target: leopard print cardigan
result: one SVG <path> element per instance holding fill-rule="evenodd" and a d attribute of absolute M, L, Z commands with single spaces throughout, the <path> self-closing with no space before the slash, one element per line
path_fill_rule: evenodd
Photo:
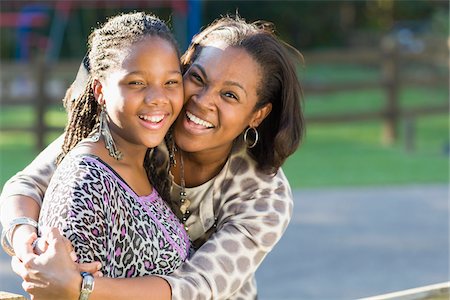
<path fill-rule="evenodd" d="M 191 299 L 257 299 L 255 272 L 265 257 L 273 248 L 281 237 L 290 222 L 293 206 L 293 199 L 289 183 L 281 169 L 274 175 L 268 175 L 259 171 L 256 166 L 256 162 L 250 157 L 245 147 L 236 145 L 222 170 L 214 179 L 212 196 L 201 199 L 189 199 L 193 202 L 201 201 L 200 210 L 191 214 L 197 213 L 204 229 L 204 234 L 193 242 L 199 247 L 191 258 L 185 262 L 182 266 L 169 276 L 160 276 L 168 281 L 172 287 L 172 300 Z"/>

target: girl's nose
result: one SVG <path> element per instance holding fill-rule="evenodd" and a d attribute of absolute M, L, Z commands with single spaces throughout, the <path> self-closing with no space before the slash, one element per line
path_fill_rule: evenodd
<path fill-rule="evenodd" d="M 145 103 L 149 105 L 156 105 L 168 102 L 168 98 L 164 92 L 163 88 L 155 87 L 147 87 L 146 92 L 145 99 Z"/>

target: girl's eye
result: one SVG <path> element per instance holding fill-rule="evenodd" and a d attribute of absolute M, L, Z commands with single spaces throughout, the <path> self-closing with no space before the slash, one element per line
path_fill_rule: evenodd
<path fill-rule="evenodd" d="M 144 83 L 139 81 L 133 81 L 129 82 L 129 85 L 144 85 Z"/>

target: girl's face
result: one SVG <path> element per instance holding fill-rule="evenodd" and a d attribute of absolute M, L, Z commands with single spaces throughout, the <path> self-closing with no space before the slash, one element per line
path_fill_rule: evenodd
<path fill-rule="evenodd" d="M 100 96 L 96 99 L 100 102 L 104 101 L 110 121 L 109 125 L 119 149 L 132 145 L 144 146 L 148 148 L 154 147 L 161 143 L 171 125 L 178 115 L 183 104 L 183 90 L 182 77 L 178 55 L 171 43 L 159 37 L 149 37 L 134 44 L 124 56 L 122 64 L 109 72 L 105 79 L 96 84 L 94 92 Z"/>
<path fill-rule="evenodd" d="M 254 59 L 243 49 L 232 47 L 222 44 L 215 44 L 213 46 L 204 47 L 198 57 L 184 75 L 184 89 L 186 102 L 180 115 L 175 124 L 174 135 L 178 147 L 187 152 L 215 151 L 229 153 L 233 140 L 243 132 L 247 126 L 258 126 L 263 119 L 270 111 L 270 105 L 255 112 L 254 108 L 258 99 L 257 92 L 261 79 L 261 72 L 260 67 Z"/>

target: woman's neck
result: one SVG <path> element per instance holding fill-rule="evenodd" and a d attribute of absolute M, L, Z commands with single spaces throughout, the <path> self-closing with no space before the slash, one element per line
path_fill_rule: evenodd
<path fill-rule="evenodd" d="M 180 184 L 181 172 L 180 173 L 181 155 L 184 165 L 184 176 L 186 187 L 193 187 L 198 186 L 210 180 L 219 174 L 226 162 L 231 151 L 231 147 L 225 151 L 222 149 L 219 151 L 212 150 L 203 152 L 187 152 L 178 148 L 175 154 L 177 163 L 175 167 L 172 168 L 172 173 L 177 184 Z"/>

